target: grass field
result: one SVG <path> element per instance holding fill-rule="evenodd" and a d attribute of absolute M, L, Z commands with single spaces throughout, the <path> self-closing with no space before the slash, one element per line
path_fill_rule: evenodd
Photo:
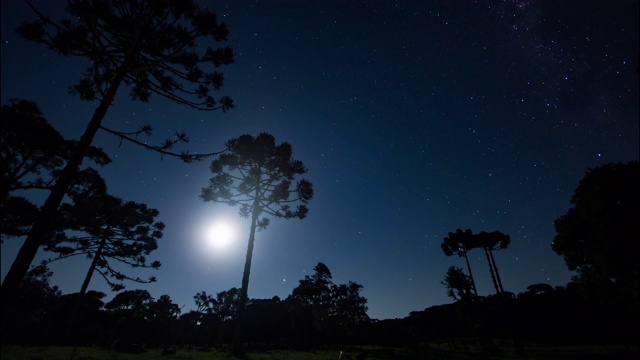
<path fill-rule="evenodd" d="M 272 350 L 248 352 L 248 360 L 354 360 L 358 359 L 379 360 L 408 359 L 456 360 L 487 359 L 500 360 L 515 359 L 538 360 L 563 360 L 574 359 L 588 360 L 621 359 L 640 359 L 638 344 L 629 347 L 622 345 L 574 346 L 547 346 L 532 344 L 525 344 L 526 356 L 517 356 L 507 340 L 496 342 L 501 352 L 493 354 L 486 354 L 472 347 L 466 349 L 452 348 L 447 345 L 434 343 L 421 345 L 411 348 L 382 347 L 374 346 L 340 347 L 311 351 Z M 142 354 L 125 354 L 92 347 L 78 347 L 73 358 L 77 360 L 141 360 L 164 359 L 199 360 L 213 360 L 236 359 L 227 353 L 213 350 L 207 352 L 189 351 L 185 348 L 178 348 L 176 354 L 161 356 L 161 349 L 152 349 Z M 15 347 L 2 347 L 1 360 L 69 360 L 72 347 Z"/>

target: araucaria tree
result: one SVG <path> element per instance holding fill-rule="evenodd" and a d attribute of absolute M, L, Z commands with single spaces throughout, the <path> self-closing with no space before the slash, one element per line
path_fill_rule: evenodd
<path fill-rule="evenodd" d="M 124 288 L 121 280 L 128 280 L 140 283 L 156 282 L 155 276 L 145 279 L 130 276 L 113 266 L 115 262 L 135 268 L 160 268 L 160 261 L 147 262 L 147 256 L 158 247 L 157 242 L 163 235 L 164 223 L 154 221 L 159 214 L 156 209 L 149 208 L 145 205 L 131 201 L 125 202 L 118 198 L 105 194 L 76 200 L 74 204 L 63 204 L 60 209 L 60 216 L 63 230 L 72 230 L 73 237 L 61 233 L 45 245 L 44 249 L 60 255 L 51 261 L 81 255 L 88 256 L 92 261 L 80 291 L 81 296 L 85 293 L 95 270 L 104 278 L 115 292 Z"/>
<path fill-rule="evenodd" d="M 203 188 L 200 198 L 206 202 L 224 203 L 230 206 L 239 205 L 240 215 L 251 220 L 247 251 L 240 295 L 240 302 L 235 340 L 235 353 L 242 354 L 242 339 L 247 299 L 247 292 L 256 230 L 266 229 L 270 220 L 262 214 L 287 219 L 295 218 L 304 219 L 309 211 L 306 205 L 313 195 L 312 183 L 305 179 L 298 180 L 294 185 L 294 178 L 308 171 L 301 161 L 292 159 L 292 146 L 286 142 L 276 145 L 274 136 L 266 133 L 261 133 L 255 137 L 247 134 L 228 140 L 226 144 L 228 151 L 220 155 L 209 165 L 213 175 L 207 187 Z"/>
<path fill-rule="evenodd" d="M 67 8 L 71 18 L 56 22 L 34 9 L 39 19 L 22 24 L 16 31 L 27 39 L 41 44 L 65 56 L 75 56 L 87 59 L 89 64 L 85 72 L 71 91 L 83 100 L 97 103 L 96 108 L 77 145 L 57 179 L 26 239 L 2 284 L 3 315 L 12 303 L 16 292 L 39 248 L 47 240 L 46 235 L 52 225 L 52 220 L 66 192 L 76 177 L 81 163 L 97 132 L 101 128 L 126 138 L 125 133 L 110 130 L 103 126 L 103 121 L 121 85 L 129 86 L 131 100 L 147 102 L 152 93 L 189 107 L 202 110 L 228 109 L 234 106 L 228 96 L 215 99 L 210 91 L 220 89 L 223 84 L 223 75 L 214 69 L 233 61 L 233 51 L 230 47 L 211 48 L 206 45 L 225 41 L 228 33 L 227 26 L 218 22 L 214 13 L 198 7 L 193 0 L 166 0 L 156 1 L 134 0 L 69 0 Z M 186 141 L 186 136 L 179 134 L 178 139 L 151 149 L 164 152 L 177 141 Z M 148 132 L 151 127 L 145 126 L 141 131 Z M 185 155 L 183 159 L 193 159 Z"/>
<path fill-rule="evenodd" d="M 477 298 L 478 295 L 470 264 L 468 257 L 468 253 L 474 246 L 474 235 L 470 229 L 463 231 L 461 229 L 457 229 L 455 233 L 449 232 L 447 237 L 445 237 L 441 246 L 442 249 L 446 256 L 457 255 L 465 259 L 469 274 L 469 278 L 471 282 L 473 293 Z"/>
<path fill-rule="evenodd" d="M 494 250 L 506 249 L 510 243 L 510 236 L 499 231 L 487 232 L 483 231 L 475 235 L 476 239 L 475 246 L 482 247 L 485 253 L 496 293 L 500 293 L 504 291 L 503 287 L 495 259 L 493 255 Z"/>

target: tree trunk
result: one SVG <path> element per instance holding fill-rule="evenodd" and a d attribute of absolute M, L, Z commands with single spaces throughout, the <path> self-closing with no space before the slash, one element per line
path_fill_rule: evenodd
<path fill-rule="evenodd" d="M 103 249 L 106 244 L 107 238 L 106 233 L 102 238 L 101 242 L 95 254 L 92 262 L 88 272 L 82 285 L 80 292 L 80 296 L 84 296 L 87 289 L 100 256 Z"/>
<path fill-rule="evenodd" d="M 501 293 L 502 292 L 504 291 L 502 283 L 500 278 L 498 269 L 493 256 L 492 251 L 493 250 L 489 249 L 489 253 L 493 267 L 495 271 L 497 282 Z"/>
<path fill-rule="evenodd" d="M 476 288 L 475 281 L 473 277 L 470 264 L 468 258 L 466 248 L 464 251 L 464 256 L 468 269 L 469 275 L 474 293 L 475 297 L 478 297 L 477 289 Z"/>
<path fill-rule="evenodd" d="M 497 295 L 501 292 L 497 282 L 496 277 L 494 271 L 494 267 L 493 267 L 487 247 L 483 247 L 488 263 L 491 276 Z"/>
<path fill-rule="evenodd" d="M 249 281 L 251 264 L 255 238 L 255 232 L 258 220 L 258 211 L 255 210 L 258 205 L 257 199 L 254 203 L 254 211 L 252 211 L 252 219 L 244 269 L 240 294 L 240 303 L 238 309 L 238 317 L 235 331 L 234 346 L 234 354 L 238 357 L 244 357 L 244 352 L 242 343 L 246 318 L 246 306 L 248 299 L 248 285 Z"/>
<path fill-rule="evenodd" d="M 77 297 L 71 312 L 71 315 L 69 319 L 67 324 L 67 328 L 66 332 L 68 337 L 71 336 L 74 329 L 77 317 L 83 302 L 84 302 L 84 298 L 93 273 L 97 265 L 98 260 L 105 245 L 108 237 L 104 235 L 95 254 L 92 262 L 83 283 L 80 291 Z M 68 360 L 72 360 L 74 357 L 77 349 L 77 345 L 74 340 L 74 345 L 71 353 Z"/>
<path fill-rule="evenodd" d="M 65 195 L 75 179 L 87 150 L 90 146 L 109 108 L 126 73 L 125 64 L 117 72 L 106 93 L 93 115 L 74 152 L 61 172 L 42 208 L 29 233 L 4 279 L 1 288 L 3 322 L 11 306 L 15 300 L 20 287 L 29 268 L 40 247 L 46 239 L 47 235 L 52 229 L 52 220 Z"/>

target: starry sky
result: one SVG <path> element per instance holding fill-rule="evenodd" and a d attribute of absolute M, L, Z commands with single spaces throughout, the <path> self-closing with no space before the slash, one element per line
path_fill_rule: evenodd
<path fill-rule="evenodd" d="M 511 236 L 511 246 L 494 254 L 505 289 L 517 294 L 536 282 L 565 286 L 572 276 L 559 256 L 552 251 L 553 221 L 568 210 L 572 193 L 587 169 L 611 162 L 638 160 L 639 139 L 638 72 L 638 1 L 387 1 L 199 1 L 216 12 L 230 29 L 228 43 L 236 52 L 235 63 L 223 68 L 226 80 L 220 95 L 231 95 L 237 107 L 229 112 L 199 112 L 154 96 L 149 103 L 131 102 L 122 89 L 103 124 L 115 130 L 131 131 L 146 123 L 153 125 L 155 134 L 145 140 L 156 145 L 175 132 L 185 130 L 191 141 L 177 150 L 205 153 L 220 150 L 227 139 L 244 134 L 272 133 L 278 142 L 290 142 L 295 158 L 304 162 L 315 191 L 305 220 L 272 220 L 270 227 L 257 234 L 249 290 L 250 298 L 286 297 L 319 261 L 329 266 L 336 284 L 354 281 L 363 285 L 371 319 L 401 318 L 413 311 L 452 302 L 441 282 L 449 266 L 465 267 L 462 258 L 446 257 L 439 246 L 448 232 L 461 228 L 476 232 L 498 230 Z M 148 259 L 162 262 L 160 270 L 132 272 L 141 276 L 157 276 L 157 283 L 146 285 L 126 283 L 127 289 L 146 288 L 155 299 L 167 293 L 185 312 L 195 307 L 192 297 L 201 290 L 213 294 L 240 285 L 249 226 L 234 208 L 203 202 L 197 197 L 209 179 L 209 161 L 187 164 L 140 149 L 101 131 L 94 142 L 109 154 L 114 162 L 100 170 L 112 195 L 158 208 L 166 228 L 158 249 Z M 37 102 L 47 118 L 66 138 L 79 138 L 95 107 L 67 93 L 87 64 L 81 59 L 65 58 L 17 36 L 13 30 L 20 21 L 35 18 L 25 3 L 17 0 L 2 0 L 2 104 L 15 97 Z M 65 293 L 78 292 L 90 261 L 84 258 L 51 264 L 54 283 Z M 236 241 L 224 248 L 208 246 L 205 234 L 211 223 L 222 217 L 235 224 L 238 231 Z M 480 295 L 494 294 L 485 256 L 478 250 L 471 252 L 471 262 Z M 21 241 L 11 238 L 2 245 L 2 277 L 6 274 Z M 63 15 L 62 1 L 33 0 L 34 5 L 57 20 Z M 89 288 L 112 294 L 104 281 L 96 275 Z M 40 201 L 47 195 L 37 192 L 29 196 Z M 41 252 L 34 263 L 49 256 Z"/>

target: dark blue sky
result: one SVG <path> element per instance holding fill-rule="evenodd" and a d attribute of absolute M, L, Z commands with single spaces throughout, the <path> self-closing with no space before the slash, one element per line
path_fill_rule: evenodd
<path fill-rule="evenodd" d="M 638 1 L 513 1 L 448 1 L 416 2 L 390 1 L 342 2 L 257 1 L 200 2 L 214 10 L 230 29 L 228 44 L 236 51 L 236 63 L 223 68 L 227 82 L 220 93 L 233 97 L 237 108 L 226 112 L 202 113 L 155 97 L 148 104 L 129 101 L 123 88 L 105 120 L 106 127 L 130 131 L 147 122 L 155 128 L 149 143 L 158 144 L 177 130 L 187 132 L 191 140 L 183 149 L 199 152 L 219 151 L 227 139 L 244 134 L 270 133 L 293 146 L 294 156 L 306 164 L 316 192 L 305 220 L 273 220 L 271 226 L 257 235 L 249 291 L 250 298 L 285 297 L 319 261 L 328 265 L 337 284 L 351 280 L 363 284 L 371 318 L 401 318 L 416 310 L 451 302 L 441 282 L 449 265 L 464 266 L 463 259 L 445 256 L 439 246 L 449 231 L 471 228 L 474 232 L 499 230 L 511 236 L 511 247 L 495 254 L 505 289 L 517 293 L 534 283 L 565 285 L 571 277 L 561 257 L 552 252 L 553 220 L 568 211 L 571 194 L 588 168 L 611 162 L 638 160 Z M 209 178 L 208 161 L 186 165 L 123 143 L 106 133 L 99 133 L 96 141 L 115 161 L 101 170 L 111 194 L 157 208 L 167 229 L 153 257 L 164 264 L 158 271 L 135 274 L 158 276 L 158 283 L 148 285 L 126 284 L 128 289 L 145 288 L 156 298 L 166 293 L 185 310 L 194 306 L 192 296 L 203 290 L 213 294 L 240 285 L 249 225 L 234 209 L 199 201 L 198 194 Z M 17 37 L 13 30 L 20 20 L 34 18 L 25 4 L 16 0 L 2 0 L 2 104 L 15 97 L 37 102 L 50 122 L 66 137 L 79 138 L 95 106 L 66 93 L 87 65 L 83 60 L 65 58 Z M 223 215 L 234 220 L 240 231 L 236 243 L 223 250 L 205 246 L 205 226 Z M 80 259 L 55 264 L 53 282 L 66 293 L 78 292 L 90 260 Z M 483 253 L 473 251 L 471 262 L 481 296 L 494 293 Z M 2 245 L 2 277 L 7 272 L 21 240 L 12 238 Z M 62 13 L 62 2 L 37 1 L 33 3 L 57 20 Z M 111 294 L 103 280 L 95 276 L 90 288 Z"/>

